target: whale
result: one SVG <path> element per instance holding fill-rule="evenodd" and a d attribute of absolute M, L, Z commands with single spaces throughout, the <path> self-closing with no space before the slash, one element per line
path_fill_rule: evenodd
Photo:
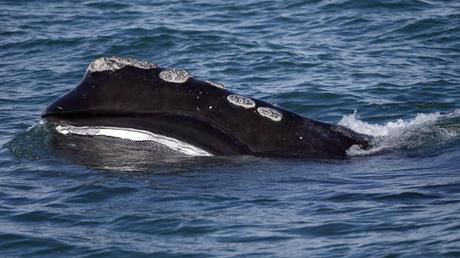
<path fill-rule="evenodd" d="M 347 151 L 353 146 L 365 149 L 369 148 L 372 142 L 372 136 L 360 134 L 348 128 L 311 119 L 265 101 L 239 94 L 229 90 L 221 83 L 195 78 L 185 70 L 174 68 L 163 68 L 151 62 L 127 57 L 108 56 L 98 58 L 90 63 L 80 83 L 70 91 L 49 105 L 42 113 L 42 119 L 53 124 L 55 132 L 62 137 L 74 137 L 118 139 L 140 145 L 148 143 L 154 151 L 191 156 L 253 155 L 257 156 L 311 159 L 321 158 L 341 159 L 348 158 Z"/>

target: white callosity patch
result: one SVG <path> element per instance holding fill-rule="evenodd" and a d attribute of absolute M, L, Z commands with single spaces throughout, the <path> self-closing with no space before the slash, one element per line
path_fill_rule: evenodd
<path fill-rule="evenodd" d="M 73 134 L 83 136 L 102 136 L 126 139 L 134 141 L 153 141 L 163 145 L 172 150 L 186 155 L 195 156 L 212 156 L 212 154 L 202 149 L 182 141 L 177 140 L 177 139 L 157 134 L 147 131 L 129 128 L 107 127 L 97 126 L 93 127 L 85 126 L 79 127 L 67 125 L 59 125 L 55 128 L 58 133 L 65 135 Z"/>
<path fill-rule="evenodd" d="M 99 58 L 93 61 L 89 66 L 87 70 L 90 72 L 113 71 L 120 69 L 126 66 L 131 66 L 143 69 L 149 69 L 156 68 L 157 66 L 147 61 L 124 57 L 118 57 L 112 56 L 114 57 L 105 57 Z"/>
<path fill-rule="evenodd" d="M 281 121 L 282 117 L 283 117 L 281 113 L 278 111 L 272 108 L 266 107 L 258 107 L 257 109 L 258 113 L 262 116 L 270 119 L 274 121 Z"/>
<path fill-rule="evenodd" d="M 185 83 L 190 77 L 190 76 L 186 71 L 177 69 L 168 69 L 161 72 L 160 71 L 159 77 L 164 81 L 174 83 Z"/>
<path fill-rule="evenodd" d="M 225 88 L 224 84 L 217 82 L 210 81 L 206 80 L 208 81 L 204 81 L 211 85 L 215 87 L 221 88 L 223 89 Z"/>
<path fill-rule="evenodd" d="M 227 96 L 227 100 L 231 103 L 237 106 L 239 106 L 247 109 L 256 107 L 255 106 L 255 102 L 249 98 L 242 96 L 233 94 Z"/>

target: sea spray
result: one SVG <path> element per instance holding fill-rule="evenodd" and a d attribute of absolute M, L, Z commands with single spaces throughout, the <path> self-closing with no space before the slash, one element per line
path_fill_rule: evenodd
<path fill-rule="evenodd" d="M 338 124 L 351 129 L 359 133 L 370 135 L 374 137 L 373 147 L 367 150 L 363 150 L 357 146 L 353 146 L 346 151 L 350 156 L 369 155 L 397 149 L 414 149 L 429 145 L 439 145 L 455 139 L 460 135 L 460 125 L 459 121 L 460 115 L 460 110 L 456 110 L 445 114 L 439 112 L 429 113 L 420 113 L 411 119 L 398 119 L 394 121 L 390 121 L 384 124 L 373 124 L 360 120 L 356 110 L 353 114 L 343 116 Z"/>

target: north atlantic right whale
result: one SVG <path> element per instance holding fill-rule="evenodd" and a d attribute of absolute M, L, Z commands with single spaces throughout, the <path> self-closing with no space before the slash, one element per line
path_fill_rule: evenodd
<path fill-rule="evenodd" d="M 79 85 L 46 108 L 42 115 L 44 119 L 57 125 L 55 128 L 58 133 L 65 136 L 105 137 L 125 139 L 136 142 L 154 142 L 157 150 L 197 156 L 226 155 L 251 155 L 277 157 L 314 158 L 347 158 L 346 152 L 353 144 L 364 149 L 368 148 L 372 140 L 370 136 L 360 134 L 342 126 L 325 123 L 308 118 L 261 100 L 239 95 L 224 88 L 222 84 L 193 78 L 185 70 L 162 68 L 150 62 L 122 57 L 101 57 L 91 63 Z"/>

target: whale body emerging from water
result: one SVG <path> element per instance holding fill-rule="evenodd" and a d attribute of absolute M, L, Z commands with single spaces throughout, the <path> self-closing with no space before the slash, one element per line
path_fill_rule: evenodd
<path fill-rule="evenodd" d="M 155 142 L 155 150 L 198 156 L 227 155 L 249 155 L 304 158 L 347 158 L 346 150 L 355 145 L 361 148 L 368 148 L 371 138 L 338 125 L 333 125 L 310 119 L 260 100 L 240 95 L 227 90 L 222 84 L 193 78 L 185 70 L 162 68 L 150 62 L 120 57 L 103 57 L 91 62 L 83 79 L 77 87 L 51 104 L 42 114 L 43 118 L 56 124 L 55 130 L 62 136 L 108 137 L 124 139 L 134 142 Z"/>

